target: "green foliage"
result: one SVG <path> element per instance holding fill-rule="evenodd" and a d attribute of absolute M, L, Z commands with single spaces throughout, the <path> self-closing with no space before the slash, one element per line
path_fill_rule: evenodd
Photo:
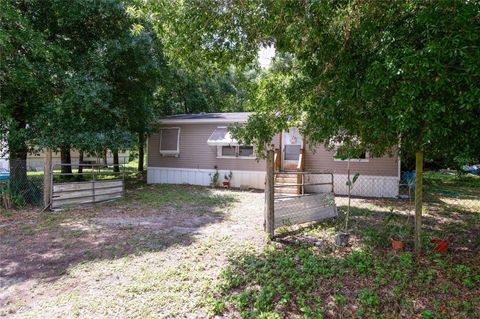
<path fill-rule="evenodd" d="M 479 108 L 480 89 L 477 84 L 480 73 L 480 26 L 477 15 L 480 7 L 479 1 L 321 1 L 287 2 L 279 1 L 219 2 L 213 1 L 189 1 L 179 5 L 178 12 L 182 13 L 179 20 L 181 30 L 188 30 L 191 35 L 186 51 L 193 47 L 208 56 L 215 55 L 221 60 L 238 56 L 237 61 L 254 55 L 260 45 L 274 43 L 277 52 L 292 55 L 296 61 L 293 68 L 277 70 L 259 88 L 259 102 L 265 95 L 265 105 L 259 104 L 258 113 L 247 125 L 244 136 L 247 141 L 257 140 L 261 148 L 270 143 L 272 136 L 286 126 L 295 126 L 302 119 L 303 133 L 312 144 L 323 143 L 331 146 L 333 142 L 349 145 L 357 142 L 374 157 L 391 152 L 401 142 L 401 152 L 411 154 L 417 150 L 423 150 L 433 158 L 438 154 L 451 157 L 478 157 L 480 145 L 474 138 L 480 135 Z"/>
<path fill-rule="evenodd" d="M 219 186 L 220 176 L 218 171 L 218 167 L 216 166 L 214 167 L 215 171 L 214 173 L 209 173 L 210 179 L 211 179 L 210 186 L 215 188 Z"/>
<path fill-rule="evenodd" d="M 35 124 L 36 115 L 41 113 L 49 99 L 52 89 L 49 84 L 51 69 L 50 63 L 59 50 L 48 42 L 46 35 L 35 29 L 32 21 L 26 18 L 13 1 L 1 1 L 0 6 L 0 50 L 2 54 L 2 62 L 0 66 L 0 146 L 5 139 L 8 143 L 11 159 L 17 158 L 17 154 L 25 154 L 28 147 L 26 143 L 38 128 Z"/>
<path fill-rule="evenodd" d="M 435 295 L 428 295 L 442 285 L 437 276 L 444 278 L 460 275 L 459 282 L 465 284 L 466 291 L 475 287 L 469 287 L 463 279 L 468 277 L 473 284 L 476 279 L 471 279 L 472 269 L 455 263 L 451 260 L 445 260 L 450 265 L 444 269 L 431 265 L 419 264 L 415 262 L 411 253 L 405 252 L 398 255 L 390 255 L 382 253 L 350 252 L 344 256 L 334 257 L 311 247 L 293 247 L 277 245 L 269 247 L 260 255 L 246 253 L 233 256 L 230 261 L 231 266 L 222 273 L 223 282 L 218 299 L 223 301 L 225 309 L 232 307 L 242 313 L 242 317 L 261 318 L 267 313 L 278 314 L 283 317 L 305 316 L 305 318 L 321 318 L 323 312 L 331 308 L 332 296 L 334 301 L 336 313 L 348 317 L 353 316 L 349 311 L 352 307 L 358 309 L 357 316 L 364 318 L 388 316 L 394 317 L 407 315 L 414 317 L 413 311 L 406 302 L 412 294 L 435 301 Z M 446 306 L 450 309 L 463 309 L 463 305 L 456 306 L 449 302 Z M 455 298 L 463 298 L 462 293 L 458 292 Z M 392 291 L 392 294 L 385 294 L 385 291 Z M 472 313 L 471 309 L 464 313 Z M 364 283 L 370 283 L 365 288 Z"/>
<path fill-rule="evenodd" d="M 346 185 L 350 187 L 352 190 L 355 183 L 358 179 L 358 178 L 360 175 L 359 173 L 355 173 L 351 181 L 349 179 L 346 183 Z"/>
<path fill-rule="evenodd" d="M 251 96 L 256 86 L 256 79 L 258 71 L 253 68 L 249 67 L 245 69 L 229 66 L 224 69 L 209 70 L 210 66 L 208 65 L 204 67 L 197 66 L 194 70 L 173 66 L 167 74 L 163 84 L 157 91 L 155 95 L 155 102 L 161 114 L 166 115 L 184 113 L 217 112 L 233 112 L 244 111 L 251 107 Z"/>
<path fill-rule="evenodd" d="M 152 131 L 155 127 L 156 116 L 154 111 L 153 94 L 159 85 L 162 72 L 166 65 L 161 44 L 148 19 L 129 14 L 127 2 L 119 0 L 85 1 L 2 1 L 2 37 L 0 43 L 7 63 L 2 63 L 1 81 L 2 99 L 0 106 L 0 140 L 7 139 L 10 155 L 24 157 L 28 147 L 46 147 L 67 149 L 74 148 L 91 153 L 103 153 L 105 149 L 122 150 L 132 146 L 132 133 Z"/>
<path fill-rule="evenodd" d="M 224 179 L 228 181 L 232 181 L 231 180 L 233 176 L 233 172 L 231 170 L 228 175 L 226 174 L 224 175 Z"/>

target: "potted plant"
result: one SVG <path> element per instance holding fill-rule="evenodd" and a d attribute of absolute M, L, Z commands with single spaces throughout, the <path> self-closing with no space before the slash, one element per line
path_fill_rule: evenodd
<path fill-rule="evenodd" d="M 445 240 L 435 238 L 431 240 L 431 243 L 435 244 L 435 246 L 433 249 L 434 252 L 439 253 L 443 253 L 443 254 L 447 252 L 449 245 L 447 241 Z"/>
<path fill-rule="evenodd" d="M 223 186 L 227 189 L 230 188 L 231 185 L 230 184 L 231 178 L 232 180 L 233 174 L 231 170 L 228 175 L 226 173 L 224 176 Z"/>
<path fill-rule="evenodd" d="M 405 249 L 405 239 L 406 237 L 407 239 L 409 230 L 408 231 L 408 226 L 394 226 L 392 230 L 391 237 L 391 241 L 392 249 L 397 252 L 402 251 Z"/>

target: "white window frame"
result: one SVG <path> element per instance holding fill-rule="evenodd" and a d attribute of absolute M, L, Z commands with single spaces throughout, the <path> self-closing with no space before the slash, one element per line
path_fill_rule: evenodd
<path fill-rule="evenodd" d="M 249 146 L 253 147 L 253 156 L 239 156 L 239 145 L 224 145 L 222 146 L 217 146 L 217 158 L 222 159 L 256 159 L 255 152 L 255 147 L 251 145 L 243 145 L 245 146 Z M 222 147 L 224 147 L 225 146 L 230 146 L 235 148 L 235 156 L 223 156 L 222 153 Z"/>
<path fill-rule="evenodd" d="M 180 140 L 181 128 L 179 127 L 165 127 L 160 129 L 160 134 L 159 151 L 161 155 L 167 155 L 173 156 L 171 155 L 178 156 L 180 152 L 179 146 L 180 142 Z M 166 150 L 162 151 L 162 146 L 161 148 L 162 140 L 162 130 L 166 130 L 164 129 L 174 129 L 178 130 L 177 139 L 177 149 L 175 150 Z"/>
<path fill-rule="evenodd" d="M 337 150 L 335 150 L 335 152 L 333 156 L 333 160 L 335 161 L 339 161 L 344 162 L 350 160 L 350 162 L 369 162 L 370 157 L 369 152 L 365 152 L 365 159 L 357 158 L 347 158 L 343 159 L 339 158 L 336 157 L 337 153 Z"/>
<path fill-rule="evenodd" d="M 232 159 L 236 159 L 237 157 L 236 155 L 234 156 L 222 155 L 222 148 L 225 147 L 229 146 L 233 148 L 235 148 L 235 154 L 239 154 L 238 153 L 238 151 L 237 146 L 229 145 L 224 145 L 220 146 L 217 146 L 217 158 Z"/>

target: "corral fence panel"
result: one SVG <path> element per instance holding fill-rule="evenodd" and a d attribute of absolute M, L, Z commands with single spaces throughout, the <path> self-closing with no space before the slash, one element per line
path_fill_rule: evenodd
<path fill-rule="evenodd" d="M 325 220 L 325 219 L 337 217 L 337 211 L 335 202 L 334 187 L 334 179 L 333 174 L 325 173 L 299 172 L 283 172 L 275 174 L 274 191 L 274 228 Z"/>
<path fill-rule="evenodd" d="M 119 165 L 91 164 L 53 164 L 52 174 L 51 209 L 56 210 L 71 207 L 76 207 L 84 205 L 92 205 L 92 204 L 124 198 L 125 192 L 124 169 Z M 66 172 L 62 172 L 62 167 L 70 167 L 75 166 L 81 169 L 81 172 L 72 173 Z"/>

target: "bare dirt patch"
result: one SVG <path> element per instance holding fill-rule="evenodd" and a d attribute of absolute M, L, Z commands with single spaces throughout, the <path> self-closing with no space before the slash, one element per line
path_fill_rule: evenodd
<path fill-rule="evenodd" d="M 263 235 L 261 231 L 263 194 L 259 193 L 212 190 L 206 188 L 181 186 L 168 188 L 147 186 L 127 193 L 127 200 L 91 208 L 52 213 L 19 212 L 13 216 L 1 220 L 0 267 L 0 315 L 18 317 L 112 317 L 143 317 L 156 312 L 162 318 L 199 311 L 198 316 L 203 317 L 206 313 L 198 303 L 204 298 L 212 279 L 217 278 L 227 257 L 227 251 L 236 248 L 230 244 L 230 240 L 262 242 Z M 142 301 L 146 294 L 158 299 L 158 306 L 164 305 L 160 312 L 156 306 L 145 308 Z M 176 278 L 188 273 L 196 288 L 201 283 L 205 286 L 194 293 L 190 284 L 184 284 Z M 144 288 L 152 281 L 158 281 L 158 288 Z M 186 299 L 177 295 L 179 289 L 185 292 Z M 125 302 L 123 294 L 130 295 L 131 302 Z M 123 297 L 112 300 L 119 292 Z"/>

